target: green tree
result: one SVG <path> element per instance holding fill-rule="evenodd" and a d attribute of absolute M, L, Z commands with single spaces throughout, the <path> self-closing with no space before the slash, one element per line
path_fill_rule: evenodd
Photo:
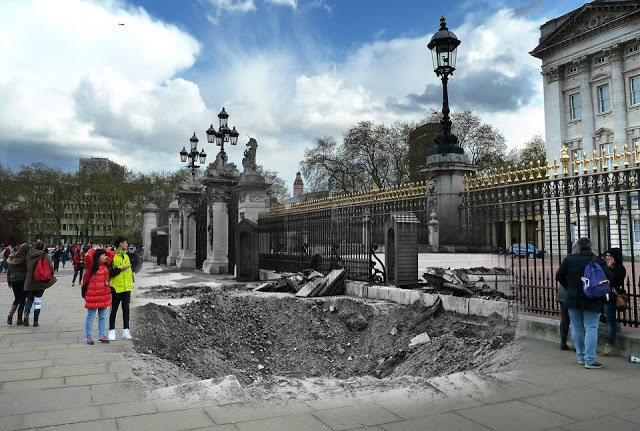
<path fill-rule="evenodd" d="M 536 167 L 539 160 L 542 163 L 544 163 L 546 159 L 546 144 L 544 140 L 540 134 L 536 134 L 533 138 L 525 143 L 524 146 L 520 152 L 519 163 L 525 163 L 528 167 L 531 161 Z"/>
<path fill-rule="evenodd" d="M 271 205 L 281 205 L 285 200 L 290 198 L 291 196 L 287 188 L 285 180 L 280 177 L 276 171 L 269 170 L 260 165 L 256 166 L 256 172 L 263 176 L 266 182 L 269 186 L 266 191 L 267 198 Z"/>

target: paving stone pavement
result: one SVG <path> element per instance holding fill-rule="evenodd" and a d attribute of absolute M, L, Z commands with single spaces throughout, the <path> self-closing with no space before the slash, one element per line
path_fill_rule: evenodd
<path fill-rule="evenodd" d="M 513 370 L 489 375 L 471 372 L 436 378 L 420 393 L 390 392 L 364 399 L 333 399 L 274 408 L 232 407 L 198 402 L 197 406 L 153 398 L 137 389 L 122 353 L 131 348 L 131 342 L 119 339 L 107 345 L 88 346 L 84 342 L 84 325 L 85 311 L 78 287 L 71 287 L 71 270 L 60 270 L 58 283 L 44 294 L 40 328 L 16 326 L 7 326 L 6 313 L 13 298 L 4 274 L 0 276 L 0 403 L 0 430 L 185 430 L 189 429 L 228 431 L 289 430 L 382 430 L 386 431 L 437 430 L 635 430 L 640 429 L 640 364 L 633 364 L 620 357 L 600 359 L 606 366 L 599 370 L 587 370 L 576 364 L 575 354 L 561 351 L 551 343 L 524 338 L 525 351 Z M 137 277 L 144 277 L 149 264 Z M 94 322 L 94 337 L 98 329 Z"/>

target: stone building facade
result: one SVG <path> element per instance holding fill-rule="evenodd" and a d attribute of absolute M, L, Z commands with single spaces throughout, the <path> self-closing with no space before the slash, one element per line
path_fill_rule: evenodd
<path fill-rule="evenodd" d="M 530 54 L 542 60 L 542 74 L 544 78 L 544 100 L 547 155 L 550 160 L 559 154 L 563 145 L 567 147 L 572 161 L 578 161 L 592 155 L 595 150 L 599 156 L 604 151 L 611 154 L 615 145 L 621 152 L 625 144 L 631 147 L 640 142 L 640 0 L 620 1 L 601 0 L 588 3 L 577 9 L 541 25 L 540 43 Z"/>

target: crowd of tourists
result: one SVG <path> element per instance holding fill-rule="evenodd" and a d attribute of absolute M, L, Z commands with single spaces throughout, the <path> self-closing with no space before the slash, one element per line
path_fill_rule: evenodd
<path fill-rule="evenodd" d="M 617 323 L 616 318 L 617 310 L 626 308 L 628 299 L 624 286 L 626 270 L 623 264 L 623 257 L 621 248 L 612 248 L 600 255 L 593 254 L 590 238 L 584 237 L 575 241 L 572 254 L 564 258 L 556 274 L 556 279 L 560 285 L 557 296 L 561 310 L 560 337 L 562 350 L 570 350 L 567 341 L 570 326 L 578 364 L 588 369 L 597 369 L 603 366 L 596 359 L 596 349 L 598 337 L 598 326 L 602 315 L 607 324 L 607 341 L 603 356 L 614 355 L 617 332 Z"/>
<path fill-rule="evenodd" d="M 87 311 L 85 326 L 86 343 L 93 345 L 93 323 L 97 313 L 98 319 L 98 342 L 107 343 L 116 339 L 115 323 L 118 311 L 121 305 L 123 322 L 122 339 L 132 339 L 129 325 L 130 315 L 130 296 L 134 286 L 134 273 L 140 269 L 142 261 L 136 252 L 136 248 L 128 244 L 127 237 L 117 236 L 113 245 L 85 244 L 60 244 L 49 249 L 43 241 L 33 243 L 4 247 L 0 256 L 0 272 L 6 269 L 8 287 L 13 290 L 14 299 L 7 317 L 7 324 L 12 326 L 14 316 L 17 312 L 16 324 L 36 327 L 40 326 L 40 314 L 45 290 L 55 285 L 58 280 L 55 274 L 59 271 L 60 262 L 65 269 L 65 264 L 71 260 L 74 271 L 71 286 L 75 286 L 77 280 Z M 33 320 L 30 322 L 30 313 L 33 308 Z M 107 333 L 107 312 L 109 316 L 109 324 Z"/>

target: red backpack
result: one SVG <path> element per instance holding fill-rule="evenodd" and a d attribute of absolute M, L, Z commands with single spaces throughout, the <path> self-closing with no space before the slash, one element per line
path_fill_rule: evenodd
<path fill-rule="evenodd" d="M 46 252 L 44 252 L 42 256 L 38 261 L 34 269 L 33 276 L 34 281 L 39 282 L 45 282 L 51 278 L 52 272 L 49 263 L 46 258 Z"/>

